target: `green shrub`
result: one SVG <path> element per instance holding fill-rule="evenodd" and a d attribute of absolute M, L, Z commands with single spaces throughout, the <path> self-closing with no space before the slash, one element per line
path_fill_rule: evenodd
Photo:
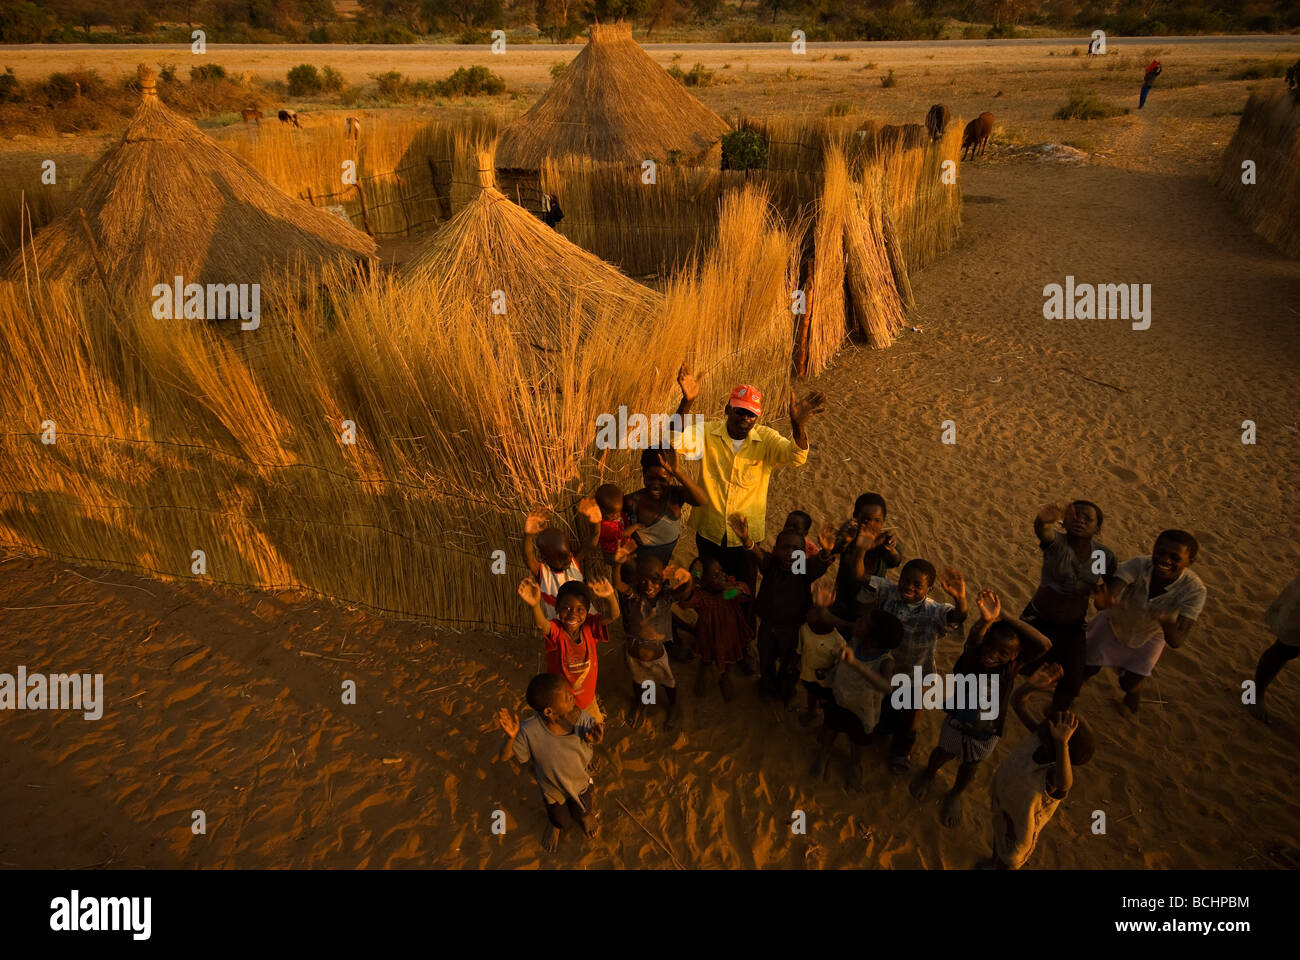
<path fill-rule="evenodd" d="M 345 85 L 345 81 L 342 73 L 331 66 L 324 66 L 321 71 L 320 81 L 322 91 L 328 93 L 337 93 L 343 90 Z"/>
<path fill-rule="evenodd" d="M 1078 119 L 1085 120 L 1104 119 L 1119 115 L 1128 111 L 1088 96 L 1081 94 L 1073 94 L 1068 102 L 1054 113 L 1054 118 L 1059 120 Z"/>
<path fill-rule="evenodd" d="M 746 128 L 728 132 L 721 138 L 722 154 L 722 170 L 732 170 L 765 169 L 767 164 L 766 141 L 758 131 Z"/>
<path fill-rule="evenodd" d="M 323 86 L 321 75 L 315 66 L 310 64 L 300 64 L 290 69 L 287 76 L 288 92 L 291 97 L 300 97 L 316 95 L 322 92 Z"/>
<path fill-rule="evenodd" d="M 399 71 L 389 71 L 384 73 L 371 75 L 376 82 L 377 89 L 381 98 L 389 100 L 401 100 L 410 94 L 410 84 Z"/>
<path fill-rule="evenodd" d="M 190 68 L 190 82 L 201 82 L 211 80 L 220 80 L 225 79 L 227 75 L 223 65 L 215 64 L 204 64 Z"/>
<path fill-rule="evenodd" d="M 93 98 L 103 96 L 106 86 L 96 70 L 83 68 L 66 72 L 57 72 L 50 75 L 44 86 L 44 94 L 53 102 L 68 102 L 79 96 Z"/>
<path fill-rule="evenodd" d="M 678 68 L 674 77 L 686 86 L 691 87 L 701 87 L 711 85 L 714 75 L 713 71 L 707 70 L 703 64 L 696 63 L 689 72 L 683 72 Z M 676 63 L 671 66 L 676 67 Z"/>
<path fill-rule="evenodd" d="M 881 77 L 880 83 L 883 88 L 891 88 L 897 85 L 898 81 L 895 77 L 893 69 L 889 69 L 886 76 Z"/>
<path fill-rule="evenodd" d="M 553 80 L 557 79 L 568 67 L 568 62 L 564 61 L 555 61 L 550 68 L 550 75 Z"/>
<path fill-rule="evenodd" d="M 459 44 L 473 45 L 478 44 L 488 44 L 491 40 L 491 33 L 483 29 L 471 29 L 464 30 L 457 38 L 455 42 Z"/>
<path fill-rule="evenodd" d="M 9 102 L 19 102 L 21 98 L 17 80 L 12 67 L 6 67 L 5 72 L 0 75 L 0 103 Z"/>
<path fill-rule="evenodd" d="M 483 95 L 498 95 L 507 91 L 504 79 L 482 66 L 474 66 L 469 68 L 459 68 L 446 78 L 433 85 L 437 95 L 448 97 Z"/>

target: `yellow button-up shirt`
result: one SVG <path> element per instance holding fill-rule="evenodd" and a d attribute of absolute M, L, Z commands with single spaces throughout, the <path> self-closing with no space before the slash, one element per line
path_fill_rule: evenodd
<path fill-rule="evenodd" d="M 727 535 L 738 547 L 739 541 L 726 523 L 729 516 L 738 513 L 746 518 L 751 539 L 757 542 L 764 539 L 768 485 L 773 467 L 786 464 L 798 466 L 806 463 L 808 452 L 769 427 L 755 425 L 738 450 L 733 450 L 733 441 L 726 431 L 726 421 L 720 420 L 689 427 L 681 435 L 681 448 L 684 459 L 702 459 L 700 482 L 708 497 L 708 502 L 691 508 L 689 523 L 704 538 L 720 545 Z"/>

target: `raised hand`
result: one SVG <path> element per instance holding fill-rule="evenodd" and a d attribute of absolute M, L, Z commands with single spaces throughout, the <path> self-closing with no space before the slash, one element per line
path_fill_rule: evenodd
<path fill-rule="evenodd" d="M 542 532 L 546 528 L 547 511 L 539 509 L 529 513 L 525 520 L 524 531 L 526 535 L 536 535 Z"/>
<path fill-rule="evenodd" d="M 941 573 L 940 584 L 943 590 L 952 598 L 959 601 L 965 597 L 966 591 L 966 586 L 963 575 L 956 568 L 948 567 Z"/>
<path fill-rule="evenodd" d="M 1064 745 L 1078 728 L 1078 719 L 1071 711 L 1063 711 L 1049 719 L 1049 731 L 1052 738 L 1055 742 Z"/>
<path fill-rule="evenodd" d="M 1041 666 L 1027 678 L 1027 684 L 1036 690 L 1048 690 L 1055 686 L 1064 674 L 1064 668 L 1059 664 L 1048 663 Z"/>
<path fill-rule="evenodd" d="M 658 456 L 659 465 L 664 469 L 672 476 L 677 476 L 677 463 L 676 456 L 668 457 L 662 452 Z"/>
<path fill-rule="evenodd" d="M 509 738 L 514 739 L 519 732 L 520 726 L 517 716 L 506 708 L 502 707 L 498 712 L 497 717 L 500 726 Z"/>
<path fill-rule="evenodd" d="M 625 540 L 618 545 L 614 553 L 613 562 L 617 565 L 621 565 L 627 561 L 636 551 L 635 541 Z"/>
<path fill-rule="evenodd" d="M 664 569 L 665 576 L 669 581 L 672 589 L 677 589 L 682 587 L 691 582 L 692 578 L 689 570 L 675 565 L 671 564 Z"/>
<path fill-rule="evenodd" d="M 812 597 L 814 606 L 821 608 L 827 608 L 833 603 L 835 594 L 833 585 L 819 580 L 812 585 Z"/>
<path fill-rule="evenodd" d="M 597 502 L 594 497 L 590 496 L 581 499 L 577 506 L 577 512 L 585 518 L 590 523 L 594 526 L 599 526 L 603 519 L 603 514 Z"/>
<path fill-rule="evenodd" d="M 871 546 L 872 549 L 888 549 L 894 546 L 896 539 L 892 532 L 886 531 L 876 536 Z"/>
<path fill-rule="evenodd" d="M 823 411 L 826 398 L 821 392 L 811 392 L 801 400 L 796 398 L 795 394 L 791 390 L 789 405 L 789 416 L 792 424 L 801 427 L 812 416 Z"/>
<path fill-rule="evenodd" d="M 541 602 L 541 594 L 540 587 L 537 581 L 530 578 L 526 578 L 520 582 L 517 592 L 520 597 L 525 603 L 531 607 L 539 606 Z"/>
<path fill-rule="evenodd" d="M 692 402 L 698 398 L 700 391 L 699 385 L 689 368 L 688 364 L 684 361 L 679 369 L 677 376 L 677 382 L 686 401 Z"/>
<path fill-rule="evenodd" d="M 829 552 L 834 550 L 837 542 L 836 537 L 836 530 L 832 523 L 828 521 L 824 523 L 818 536 L 818 542 L 822 550 Z"/>
<path fill-rule="evenodd" d="M 614 589 L 610 581 L 605 578 L 594 578 L 588 581 L 588 585 L 594 595 L 605 600 L 614 596 Z"/>
<path fill-rule="evenodd" d="M 740 538 L 742 542 L 750 539 L 748 524 L 746 518 L 742 515 L 737 513 L 731 515 L 728 519 L 730 527 Z"/>
<path fill-rule="evenodd" d="M 1052 527 L 1064 520 L 1065 516 L 1065 512 L 1062 507 L 1056 504 L 1047 504 L 1040 509 L 1036 519 L 1045 526 Z"/>
<path fill-rule="evenodd" d="M 997 620 L 1001 612 L 1001 603 L 999 595 L 991 590 L 983 590 L 978 594 L 977 603 L 982 619 L 989 622 Z"/>

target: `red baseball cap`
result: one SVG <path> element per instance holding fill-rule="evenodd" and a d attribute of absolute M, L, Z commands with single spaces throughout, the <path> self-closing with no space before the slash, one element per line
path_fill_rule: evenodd
<path fill-rule="evenodd" d="M 760 416 L 762 411 L 762 395 L 755 387 L 745 384 L 734 387 L 727 402 L 729 406 L 750 411 L 756 416 Z"/>

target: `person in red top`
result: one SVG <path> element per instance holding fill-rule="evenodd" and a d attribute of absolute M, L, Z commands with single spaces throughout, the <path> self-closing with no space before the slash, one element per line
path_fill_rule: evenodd
<path fill-rule="evenodd" d="M 526 578 L 519 585 L 518 594 L 532 610 L 535 624 L 544 637 L 548 672 L 564 678 L 571 687 L 577 706 L 598 723 L 603 722 L 603 715 L 596 700 L 598 661 L 596 644 L 609 641 L 606 624 L 618 618 L 619 614 L 614 598 L 614 589 L 608 580 L 595 579 L 589 584 L 578 581 L 567 582 L 559 588 L 556 601 L 556 619 L 548 619 L 543 610 L 540 589 L 536 581 Z M 607 618 L 593 611 L 593 594 L 602 600 L 608 612 Z"/>
<path fill-rule="evenodd" d="M 1158 60 L 1153 60 L 1146 69 L 1140 95 L 1139 110 L 1143 107 L 1156 78 L 1162 72 L 1162 68 Z"/>

